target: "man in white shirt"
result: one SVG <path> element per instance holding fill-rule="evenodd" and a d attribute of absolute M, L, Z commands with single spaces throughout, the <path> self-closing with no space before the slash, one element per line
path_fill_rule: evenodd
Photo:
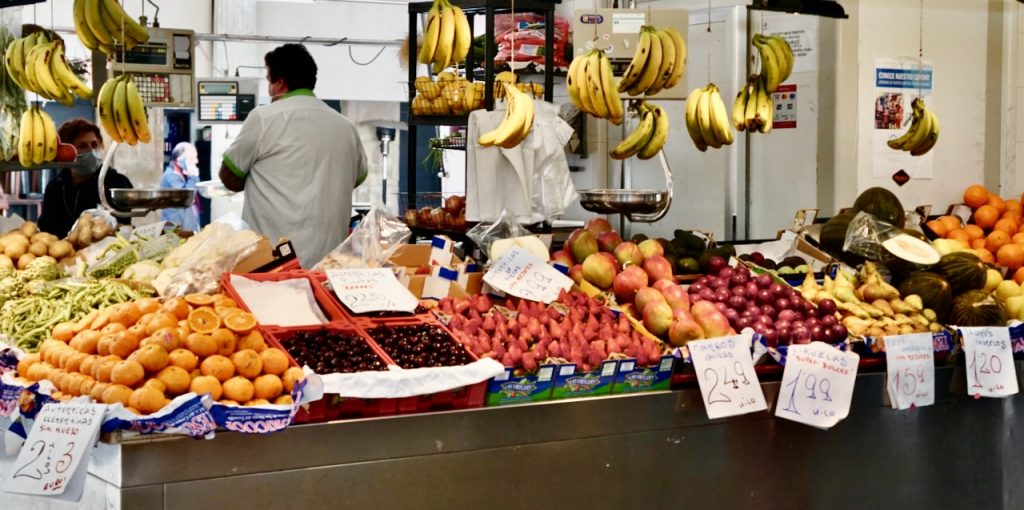
<path fill-rule="evenodd" d="M 243 218 L 253 229 L 275 240 L 280 237 L 289 237 L 303 267 L 311 268 L 347 237 L 351 213 L 352 192 L 367 176 L 367 160 L 356 128 L 347 118 L 333 110 L 313 94 L 317 71 L 316 64 L 303 45 L 287 44 L 274 49 L 264 56 L 272 104 L 259 107 L 250 112 L 238 136 L 224 154 L 219 176 L 226 187 L 233 191 L 245 191 Z"/>

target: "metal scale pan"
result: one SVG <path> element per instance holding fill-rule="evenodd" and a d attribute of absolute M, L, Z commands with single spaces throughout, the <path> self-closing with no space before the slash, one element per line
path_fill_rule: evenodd
<path fill-rule="evenodd" d="M 664 217 L 670 208 L 673 196 L 673 185 L 671 171 L 663 150 L 658 152 L 659 157 L 667 186 L 665 190 L 598 189 L 583 190 L 579 191 L 581 206 L 588 211 L 600 214 L 622 214 L 631 222 L 644 222 L 649 223 L 657 221 Z"/>
<path fill-rule="evenodd" d="M 145 216 L 153 211 L 164 209 L 171 209 L 191 207 L 195 200 L 195 190 L 187 189 L 111 189 L 111 199 L 109 203 L 106 197 L 105 177 L 114 153 L 119 146 L 118 142 L 113 142 L 101 166 L 99 177 L 99 196 L 102 206 L 114 216 L 124 218 Z"/>

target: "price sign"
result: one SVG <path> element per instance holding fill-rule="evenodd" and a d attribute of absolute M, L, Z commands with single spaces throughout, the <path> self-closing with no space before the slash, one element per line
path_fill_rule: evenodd
<path fill-rule="evenodd" d="M 141 226 L 133 230 L 131 238 L 133 240 L 137 238 L 153 239 L 163 234 L 166 223 L 165 221 L 160 221 L 142 226 Z"/>
<path fill-rule="evenodd" d="M 739 415 L 766 410 L 767 404 L 755 372 L 750 351 L 751 335 L 739 335 L 705 340 L 693 340 L 687 344 L 698 380 L 708 417 L 712 419 Z"/>
<path fill-rule="evenodd" d="M 987 397 L 1004 397 L 1019 393 L 1008 328 L 984 327 L 965 327 L 960 329 L 963 339 L 963 345 L 966 361 L 968 392 L 971 395 Z"/>
<path fill-rule="evenodd" d="M 933 405 L 935 397 L 933 333 L 914 334 L 891 336 L 885 338 L 885 344 L 887 364 L 887 388 L 890 400 L 894 409 L 904 410 L 913 407 Z"/>
<path fill-rule="evenodd" d="M 484 276 L 484 281 L 494 288 L 508 294 L 525 299 L 546 303 L 550 303 L 556 300 L 561 290 L 568 290 L 573 284 L 572 280 L 554 268 L 519 247 L 514 247 L 504 256 L 496 262 L 493 266 Z"/>
<path fill-rule="evenodd" d="M 402 285 L 391 270 L 386 268 L 376 269 L 348 269 L 328 270 L 327 275 L 335 293 L 344 304 L 354 313 L 363 313 L 379 311 L 395 311 L 410 312 L 414 311 L 418 303 L 417 298 Z"/>
<path fill-rule="evenodd" d="M 87 458 L 92 446 L 97 441 L 106 406 L 101 404 L 71 403 L 45 404 L 37 417 L 3 487 L 5 492 L 50 496 L 60 496 L 67 491 L 69 497 L 78 500 L 83 489 L 86 473 L 82 461 Z"/>
<path fill-rule="evenodd" d="M 854 353 L 845 352 L 820 342 L 814 342 L 809 344 L 789 346 L 788 353 L 776 409 L 775 416 L 824 429 L 831 428 L 848 415 L 860 356 Z"/>

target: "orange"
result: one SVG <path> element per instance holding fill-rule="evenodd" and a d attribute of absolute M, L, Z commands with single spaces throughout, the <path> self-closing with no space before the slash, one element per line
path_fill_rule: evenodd
<path fill-rule="evenodd" d="M 111 382 L 130 387 L 134 386 L 142 380 L 145 374 L 142 366 L 139 362 L 132 360 L 124 360 L 116 363 L 113 368 L 110 376 Z"/>
<path fill-rule="evenodd" d="M 189 304 L 196 307 L 205 306 L 209 306 L 213 304 L 215 300 L 215 297 L 206 294 L 190 294 L 185 296 L 185 301 Z"/>
<path fill-rule="evenodd" d="M 253 382 L 254 388 L 254 397 L 258 399 L 275 399 L 283 392 L 283 384 L 281 380 L 277 375 L 266 374 L 256 378 Z"/>
<path fill-rule="evenodd" d="M 997 209 L 1000 215 L 1001 215 L 1007 211 L 1007 207 L 1003 199 L 994 193 L 990 195 L 988 205 L 991 205 Z"/>
<path fill-rule="evenodd" d="M 192 352 L 183 348 L 179 348 L 169 352 L 169 365 L 178 367 L 188 372 L 196 368 L 198 364 L 198 357 Z"/>
<path fill-rule="evenodd" d="M 210 334 L 217 330 L 220 326 L 220 319 L 214 311 L 208 308 L 199 308 L 188 314 L 188 323 L 191 330 L 199 333 Z"/>
<path fill-rule="evenodd" d="M 168 401 L 164 395 L 159 391 L 151 387 L 143 387 L 133 391 L 129 399 L 129 406 L 134 408 L 145 414 L 150 414 L 160 410 Z"/>
<path fill-rule="evenodd" d="M 232 331 L 240 335 L 248 334 L 250 332 L 256 327 L 257 323 L 255 317 L 248 312 L 238 311 L 227 316 L 224 320 L 224 325 Z"/>
<path fill-rule="evenodd" d="M 191 333 L 186 340 L 186 345 L 189 350 L 200 357 L 205 357 L 216 353 L 218 347 L 216 341 L 209 335 L 198 333 Z"/>
<path fill-rule="evenodd" d="M 983 263 L 989 264 L 996 263 L 992 252 L 987 249 L 980 249 L 974 250 L 976 254 Z"/>
<path fill-rule="evenodd" d="M 1003 218 L 998 220 L 992 229 L 1005 232 L 1011 235 L 1016 234 L 1019 229 L 1019 225 L 1018 222 L 1011 218 Z"/>
<path fill-rule="evenodd" d="M 52 330 L 51 337 L 57 340 L 68 342 L 75 336 L 74 323 L 70 322 L 64 322 L 56 325 Z"/>
<path fill-rule="evenodd" d="M 169 327 L 172 328 L 177 327 L 178 320 L 174 314 L 161 312 L 156 315 L 150 320 L 146 326 L 146 334 L 151 335 L 161 329 Z"/>
<path fill-rule="evenodd" d="M 279 375 L 284 373 L 288 367 L 289 363 L 289 358 L 284 352 L 276 348 L 269 348 L 259 353 L 262 360 L 262 371 L 267 374 Z"/>
<path fill-rule="evenodd" d="M 224 308 L 237 308 L 237 302 L 231 298 L 224 296 L 219 296 L 215 298 L 214 305 L 215 307 Z"/>
<path fill-rule="evenodd" d="M 1024 214 L 1024 207 L 1019 200 L 1015 199 L 1004 200 L 1007 208 L 1007 213 L 1013 213 Z"/>
<path fill-rule="evenodd" d="M 222 394 L 222 387 L 220 382 L 215 377 L 202 375 L 194 378 L 191 381 L 189 390 L 197 394 L 210 394 L 213 400 L 219 400 Z"/>
<path fill-rule="evenodd" d="M 1012 278 L 1014 282 L 1015 282 L 1019 285 L 1024 284 L 1024 267 L 1023 267 L 1015 271 Z"/>
<path fill-rule="evenodd" d="M 176 366 L 167 366 L 157 374 L 157 378 L 165 385 L 165 391 L 173 395 L 179 395 L 187 391 L 190 385 L 191 381 L 188 371 Z"/>
<path fill-rule="evenodd" d="M 948 231 L 945 225 L 942 221 L 936 219 L 926 222 L 926 226 L 938 237 L 941 238 L 945 237 L 945 236 Z"/>
<path fill-rule="evenodd" d="M 977 209 L 974 213 L 973 219 L 975 224 L 984 229 L 987 229 L 992 227 L 1000 217 L 999 211 L 993 205 L 983 205 Z"/>
<path fill-rule="evenodd" d="M 1004 245 L 1010 242 L 1011 239 L 1009 234 L 1000 230 L 992 231 L 987 238 L 985 248 L 990 252 L 995 253 Z"/>
<path fill-rule="evenodd" d="M 189 316 L 190 310 L 190 305 L 182 298 L 171 298 L 165 302 L 161 308 L 162 311 L 174 314 L 179 321 L 185 319 Z"/>
<path fill-rule="evenodd" d="M 975 249 L 980 249 L 985 248 L 987 240 L 984 238 L 979 239 L 972 239 L 969 244 L 970 248 Z"/>
<path fill-rule="evenodd" d="M 250 349 L 260 353 L 267 348 L 265 341 L 258 330 L 254 330 L 246 336 L 240 336 L 236 345 L 237 350 Z"/>
<path fill-rule="evenodd" d="M 231 356 L 236 350 L 237 339 L 234 333 L 227 329 L 219 328 L 210 335 L 216 342 L 218 346 L 218 354 L 225 356 Z"/>
<path fill-rule="evenodd" d="M 959 217 L 951 215 L 946 215 L 938 218 L 937 221 L 941 222 L 944 225 L 947 232 L 962 227 L 961 221 Z"/>
<path fill-rule="evenodd" d="M 224 396 L 231 400 L 239 402 L 246 402 L 252 399 L 255 390 L 252 382 L 245 378 L 240 376 L 236 376 L 223 383 L 223 390 Z"/>
<path fill-rule="evenodd" d="M 1023 266 L 1024 266 L 1024 247 L 1017 244 L 1009 243 L 999 248 L 996 255 L 996 262 L 999 264 L 1007 267 L 1014 271 Z"/>
<path fill-rule="evenodd" d="M 123 304 L 115 305 L 111 310 L 111 323 L 117 323 L 127 327 L 133 326 L 141 318 L 142 314 L 138 306 L 134 303 L 121 303 Z"/>
<path fill-rule="evenodd" d="M 143 315 L 159 311 L 161 305 L 157 299 L 153 298 L 143 298 L 136 301 L 135 303 L 138 308 Z"/>
<path fill-rule="evenodd" d="M 965 204 L 972 208 L 977 208 L 988 203 L 990 193 L 983 185 L 975 184 L 970 186 L 965 190 L 963 198 Z"/>
<path fill-rule="evenodd" d="M 1019 233 L 1015 234 L 1010 238 L 1013 243 L 1020 244 L 1024 245 L 1024 232 L 1017 232 Z"/>
<path fill-rule="evenodd" d="M 947 239 L 952 239 L 961 241 L 967 245 L 971 240 L 970 236 L 965 229 L 958 228 L 948 232 L 946 236 Z"/>
<path fill-rule="evenodd" d="M 263 368 L 262 358 L 256 351 L 245 349 L 247 350 L 241 350 L 231 355 L 230 359 L 234 366 L 235 372 L 244 377 L 253 378 L 259 375 Z"/>
<path fill-rule="evenodd" d="M 275 399 L 273 403 L 276 405 L 286 405 L 290 406 L 293 405 L 293 401 L 290 395 L 282 395 Z"/>
<path fill-rule="evenodd" d="M 107 404 L 120 403 L 126 407 L 129 405 L 129 400 L 132 394 L 132 390 L 125 386 L 117 384 L 113 384 L 106 387 L 104 391 L 103 390 L 102 401 Z"/>
<path fill-rule="evenodd" d="M 983 229 L 977 225 L 968 225 L 962 228 L 967 232 L 969 239 L 981 239 L 985 237 L 985 234 Z"/>

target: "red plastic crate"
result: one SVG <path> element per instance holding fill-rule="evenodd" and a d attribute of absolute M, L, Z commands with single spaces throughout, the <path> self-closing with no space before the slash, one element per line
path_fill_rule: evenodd
<path fill-rule="evenodd" d="M 312 272 L 309 277 L 313 283 L 314 287 L 318 287 L 321 292 L 325 295 L 332 305 L 342 312 L 346 317 L 354 323 L 368 325 L 365 327 L 371 327 L 375 324 L 398 322 L 406 320 L 417 320 L 420 318 L 428 318 L 434 315 L 427 310 L 421 313 L 401 314 L 397 314 L 393 316 L 375 316 L 372 314 L 357 314 L 350 311 L 340 300 L 330 287 L 325 274 L 320 272 Z"/>
<path fill-rule="evenodd" d="M 305 279 L 310 282 L 314 298 L 329 322 L 351 323 L 347 316 L 335 302 L 328 291 L 319 283 L 314 275 L 304 270 L 298 271 L 286 271 L 271 273 L 259 273 L 239 274 L 239 276 L 262 282 L 270 281 L 272 282 L 296 279 Z M 241 308 L 252 312 L 230 282 L 231 273 L 226 273 L 222 276 L 221 283 L 222 292 L 234 299 Z M 269 327 L 279 327 L 275 325 L 265 325 Z"/>

